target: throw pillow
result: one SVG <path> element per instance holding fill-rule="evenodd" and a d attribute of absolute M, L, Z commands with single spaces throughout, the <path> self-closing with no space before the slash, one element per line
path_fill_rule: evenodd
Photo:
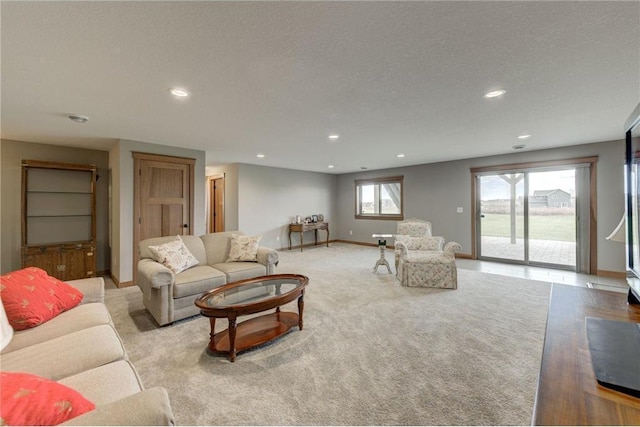
<path fill-rule="evenodd" d="M 0 410 L 0 420 L 2 425 L 25 425 L 29 426 L 50 425 L 56 425 L 95 409 L 95 405 L 86 399 L 76 391 L 62 384 L 30 374 L 13 372 L 2 372 L 0 376 L 0 393 L 2 404 Z"/>
<path fill-rule="evenodd" d="M 257 262 L 257 253 L 260 241 L 262 236 L 253 236 L 233 235 L 231 238 L 229 256 L 226 262 L 247 261 Z"/>
<path fill-rule="evenodd" d="M 149 246 L 149 249 L 152 253 L 156 261 L 168 267 L 175 275 L 194 266 L 199 264 L 198 260 L 195 257 L 188 249 L 179 235 L 174 240 L 161 245 L 153 246 Z"/>
<path fill-rule="evenodd" d="M 0 276 L 0 297 L 10 324 L 14 330 L 22 330 L 37 326 L 53 318 L 62 312 L 73 308 L 82 301 L 83 295 L 81 291 L 47 274 L 44 270 L 34 267 L 29 267 Z"/>

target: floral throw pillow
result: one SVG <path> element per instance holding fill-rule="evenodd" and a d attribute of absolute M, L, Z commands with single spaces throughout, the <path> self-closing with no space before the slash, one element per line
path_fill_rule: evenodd
<path fill-rule="evenodd" d="M 83 298 L 82 292 L 68 284 L 48 275 L 44 270 L 36 267 L 28 267 L 23 269 L 11 272 L 0 276 L 0 297 L 9 322 L 14 330 L 23 330 L 37 326 L 55 317 L 62 312 L 79 305 Z"/>
<path fill-rule="evenodd" d="M 174 240 L 161 245 L 153 246 L 149 246 L 149 250 L 154 254 L 154 259 L 168 268 L 175 274 L 177 274 L 194 266 L 199 264 L 198 260 L 195 257 L 188 249 L 179 235 Z"/>
<path fill-rule="evenodd" d="M 24 425 L 29 426 L 56 425 L 95 409 L 95 405 L 76 391 L 57 382 L 26 373 L 10 372 L 1 372 L 0 377 L 0 395 L 2 403 L 0 410 L 0 425 Z"/>
<path fill-rule="evenodd" d="M 251 237 L 252 236 L 233 235 L 231 238 L 229 256 L 226 262 L 249 261 L 257 262 L 257 253 L 261 236 L 257 236 Z"/>

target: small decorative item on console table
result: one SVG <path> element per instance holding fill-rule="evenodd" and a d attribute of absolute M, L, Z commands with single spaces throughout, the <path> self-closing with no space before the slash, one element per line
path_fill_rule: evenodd
<path fill-rule="evenodd" d="M 315 245 L 319 244 L 318 243 L 318 230 L 325 230 L 327 234 L 326 241 L 326 246 L 329 246 L 329 222 L 317 222 L 319 223 L 299 224 L 289 224 L 289 249 L 290 251 L 292 246 L 291 239 L 291 232 L 298 232 L 300 236 L 300 248 L 302 253 L 304 244 L 303 241 L 303 233 L 306 231 L 314 231 L 315 235 Z"/>
<path fill-rule="evenodd" d="M 213 353 L 228 354 L 230 361 L 234 363 L 237 353 L 271 341 L 283 335 L 296 325 L 301 331 L 303 327 L 304 292 L 309 280 L 306 276 L 294 274 L 278 274 L 254 278 L 227 284 L 203 294 L 195 301 L 195 305 L 201 309 L 201 315 L 210 318 L 210 342 L 207 349 Z M 280 311 L 280 306 L 298 298 L 298 313 Z M 215 318 L 228 318 L 229 328 L 215 334 Z M 237 317 L 266 311 L 275 308 L 275 312 L 255 317 L 237 324 Z"/>

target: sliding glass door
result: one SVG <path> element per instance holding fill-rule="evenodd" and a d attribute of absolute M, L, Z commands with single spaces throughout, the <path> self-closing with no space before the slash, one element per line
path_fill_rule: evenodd
<path fill-rule="evenodd" d="M 524 264 L 549 266 L 580 271 L 578 264 L 578 227 L 576 210 L 577 200 L 576 192 L 577 184 L 576 166 L 564 167 L 513 170 L 506 172 L 488 172 L 476 175 L 476 245 L 479 259 L 507 261 Z"/>

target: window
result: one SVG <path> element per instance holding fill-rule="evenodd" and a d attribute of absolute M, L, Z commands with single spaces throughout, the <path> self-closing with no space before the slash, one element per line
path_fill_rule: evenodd
<path fill-rule="evenodd" d="M 395 177 L 379 178 L 355 181 L 356 193 L 356 219 L 382 219 L 403 220 L 403 194 L 402 190 L 403 184 L 403 176 Z"/>

